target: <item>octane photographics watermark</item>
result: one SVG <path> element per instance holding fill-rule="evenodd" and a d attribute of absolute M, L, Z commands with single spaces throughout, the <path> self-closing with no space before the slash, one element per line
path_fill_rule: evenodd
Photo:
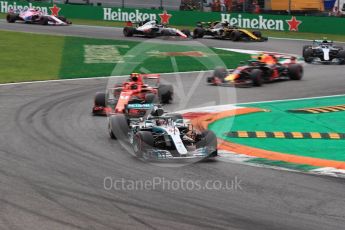
<path fill-rule="evenodd" d="M 103 183 L 104 189 L 108 191 L 114 190 L 115 191 L 153 191 L 157 190 L 162 191 L 222 191 L 242 191 L 242 181 L 237 176 L 233 178 L 226 180 L 190 180 L 182 178 L 180 179 L 172 180 L 162 177 L 154 177 L 150 179 L 144 180 L 135 180 L 120 178 L 105 177 Z"/>

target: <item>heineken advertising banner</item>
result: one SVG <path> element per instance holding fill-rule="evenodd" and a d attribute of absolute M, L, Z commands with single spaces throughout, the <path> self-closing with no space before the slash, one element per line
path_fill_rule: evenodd
<path fill-rule="evenodd" d="M 0 1 L 0 7 L 1 13 L 7 13 L 8 11 L 21 10 L 32 7 L 36 7 L 49 14 L 65 16 L 70 19 L 76 18 L 80 19 L 99 20 L 124 22 L 129 21 L 157 20 L 163 23 L 167 24 L 183 26 L 195 26 L 198 21 L 227 21 L 242 28 L 266 30 L 285 31 L 307 32 L 316 33 L 339 34 L 345 34 L 345 18 L 327 17 L 302 16 L 280 15 L 233 13 L 207 12 L 181 11 L 166 11 L 146 9 L 113 8 L 96 6 L 74 5 L 39 3 L 32 3 L 16 1 Z"/>

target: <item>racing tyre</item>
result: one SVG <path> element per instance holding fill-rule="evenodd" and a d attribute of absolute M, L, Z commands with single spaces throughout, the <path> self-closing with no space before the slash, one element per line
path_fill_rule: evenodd
<path fill-rule="evenodd" d="M 58 16 L 57 18 L 64 22 L 67 22 L 67 19 L 66 18 L 62 16 Z"/>
<path fill-rule="evenodd" d="M 214 77 L 221 79 L 221 80 L 223 83 L 225 78 L 228 74 L 228 72 L 226 68 L 222 67 L 218 67 L 214 70 L 213 74 L 213 78 Z M 208 80 L 209 82 L 209 79 Z"/>
<path fill-rule="evenodd" d="M 309 46 L 305 47 L 303 49 L 303 57 L 305 62 L 307 63 L 311 63 L 313 60 L 313 51 L 311 47 Z"/>
<path fill-rule="evenodd" d="M 253 32 L 253 36 L 254 34 L 257 38 L 261 38 L 262 36 L 261 32 L 259 31 L 253 31 L 252 34 Z"/>
<path fill-rule="evenodd" d="M 186 29 L 182 29 L 184 30 L 180 31 L 188 37 L 192 36 L 191 35 L 191 34 L 190 30 Z"/>
<path fill-rule="evenodd" d="M 145 103 L 146 103 L 150 104 L 156 102 L 157 96 L 155 94 L 149 93 L 145 95 Z"/>
<path fill-rule="evenodd" d="M 106 105 L 106 98 L 105 93 L 99 92 L 97 93 L 96 94 L 94 100 L 95 107 L 96 106 L 100 106 L 105 107 Z"/>
<path fill-rule="evenodd" d="M 292 64 L 288 66 L 288 74 L 290 79 L 293 80 L 301 80 L 303 76 L 303 67 L 301 65 L 297 64 Z"/>
<path fill-rule="evenodd" d="M 108 131 L 111 138 L 114 139 L 123 139 L 127 138 L 128 132 L 129 132 L 129 128 L 127 120 L 124 114 L 116 114 L 109 117 L 108 127 Z"/>
<path fill-rule="evenodd" d="M 6 19 L 8 23 L 15 23 L 19 16 L 18 14 L 7 14 L 7 15 Z"/>
<path fill-rule="evenodd" d="M 218 155 L 217 148 L 217 138 L 214 132 L 209 130 L 206 130 L 202 132 L 200 136 L 200 140 L 196 143 L 196 148 L 209 147 L 214 149 L 214 151 L 210 153 L 208 157 L 214 157 Z"/>
<path fill-rule="evenodd" d="M 152 133 L 148 131 L 140 131 L 135 134 L 133 142 L 133 150 L 136 156 L 138 157 L 142 157 L 144 152 L 149 148 L 152 148 L 154 144 L 154 141 Z"/>
<path fill-rule="evenodd" d="M 340 61 L 340 64 L 345 64 L 345 50 L 340 50 L 338 53 L 337 57 Z"/>
<path fill-rule="evenodd" d="M 73 23 L 65 18 L 67 17 L 62 16 L 58 16 L 57 18 L 64 22 L 68 24 L 72 24 Z"/>
<path fill-rule="evenodd" d="M 172 102 L 173 98 L 173 86 L 171 85 L 160 84 L 158 90 L 158 95 L 161 103 L 166 104 L 168 104 Z"/>
<path fill-rule="evenodd" d="M 124 36 L 127 37 L 132 37 L 134 33 L 134 31 L 135 29 L 131 27 L 124 27 L 123 32 Z"/>
<path fill-rule="evenodd" d="M 48 25 L 49 20 L 48 17 L 43 17 L 45 16 L 41 17 L 40 21 L 38 23 L 41 25 Z"/>
<path fill-rule="evenodd" d="M 255 69 L 251 71 L 250 76 L 253 82 L 253 86 L 262 86 L 263 82 L 262 76 L 263 72 L 259 69 Z"/>
<path fill-rule="evenodd" d="M 198 27 L 194 29 L 193 34 L 193 38 L 203 38 L 205 32 L 203 28 Z"/>
<path fill-rule="evenodd" d="M 235 41 L 239 41 L 241 38 L 241 32 L 240 32 L 236 30 L 232 31 L 234 32 L 231 32 L 230 36 L 230 40 Z"/>

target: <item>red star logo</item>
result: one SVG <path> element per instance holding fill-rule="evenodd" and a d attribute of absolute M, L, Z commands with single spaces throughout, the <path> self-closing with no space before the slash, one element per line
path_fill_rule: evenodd
<path fill-rule="evenodd" d="M 298 28 L 299 26 L 302 22 L 303 21 L 297 20 L 295 16 L 292 16 L 291 20 L 286 20 L 286 21 L 289 25 L 289 31 L 298 31 Z"/>
<path fill-rule="evenodd" d="M 165 11 L 161 14 L 159 14 L 159 16 L 161 19 L 161 23 L 164 24 L 169 24 L 169 21 L 172 16 L 172 15 L 167 13 L 167 11 Z"/>
<path fill-rule="evenodd" d="M 58 7 L 54 4 L 53 7 L 49 7 L 50 10 L 53 16 L 58 16 L 59 15 L 59 11 L 62 9 Z"/>

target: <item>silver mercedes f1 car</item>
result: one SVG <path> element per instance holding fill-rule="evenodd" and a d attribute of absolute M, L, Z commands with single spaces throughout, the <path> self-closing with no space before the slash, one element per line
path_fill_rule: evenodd
<path fill-rule="evenodd" d="M 147 110 L 146 115 L 140 118 L 129 118 L 122 114 L 115 114 L 109 117 L 108 126 L 110 137 L 114 139 L 124 139 L 128 140 L 136 156 L 147 160 L 154 161 L 181 160 L 193 159 L 194 160 L 203 160 L 203 159 L 217 156 L 217 140 L 216 136 L 212 131 L 206 130 L 201 131 L 195 129 L 192 125 L 187 123 L 183 118 L 181 114 L 171 113 L 164 113 L 164 111 L 160 106 L 151 104 L 129 104 L 127 107 L 128 110 Z"/>
<path fill-rule="evenodd" d="M 314 40 L 312 44 L 311 45 L 307 45 L 303 47 L 303 57 L 306 63 L 312 63 L 333 64 L 331 63 L 338 64 L 345 64 L 345 50 L 340 46 L 335 46 L 332 41 L 328 40 L 324 39 L 326 40 Z"/>

